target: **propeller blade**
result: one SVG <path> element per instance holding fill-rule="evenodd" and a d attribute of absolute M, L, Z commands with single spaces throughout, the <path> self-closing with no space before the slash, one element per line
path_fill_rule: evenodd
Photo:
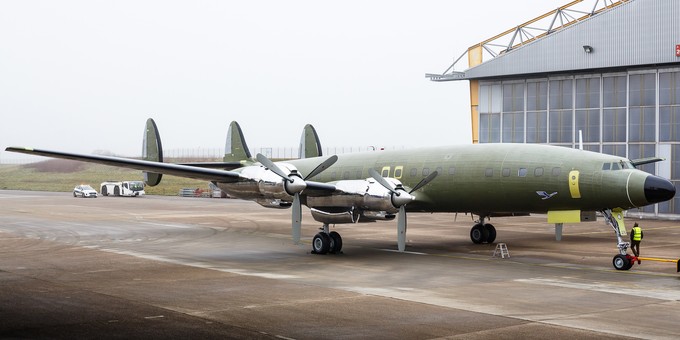
<path fill-rule="evenodd" d="M 295 244 L 299 244 L 301 236 L 301 221 L 302 217 L 301 202 L 299 193 L 295 193 L 292 205 L 292 234 L 293 240 Z"/>
<path fill-rule="evenodd" d="M 283 172 L 278 166 L 265 156 L 259 153 L 256 156 L 257 161 L 259 162 L 267 168 L 282 178 L 288 181 L 290 181 L 289 175 Z"/>
<path fill-rule="evenodd" d="M 375 169 L 371 168 L 370 167 L 369 172 L 372 178 L 373 178 L 384 187 L 392 192 L 392 193 L 397 194 L 394 184 L 388 181 L 379 174 Z"/>
<path fill-rule="evenodd" d="M 379 183 L 394 194 L 392 197 L 392 204 L 399 207 L 397 224 L 398 234 L 398 250 L 401 252 L 405 251 L 406 240 L 407 220 L 405 206 L 415 198 L 410 194 L 426 185 L 439 175 L 437 171 L 433 172 L 425 178 L 420 181 L 410 192 L 406 193 L 400 185 L 399 191 L 397 191 L 395 185 L 383 178 L 376 170 L 371 168 L 368 173 Z"/>
<path fill-rule="evenodd" d="M 305 177 L 304 180 L 307 180 L 315 176 L 324 171 L 331 166 L 338 160 L 338 156 L 337 155 L 333 155 L 320 164 Z"/>
<path fill-rule="evenodd" d="M 401 252 L 405 251 L 407 221 L 405 208 L 405 204 L 399 208 L 398 219 L 398 250 Z"/>
<path fill-rule="evenodd" d="M 430 182 L 435 178 L 437 177 L 438 173 L 439 172 L 435 171 L 431 173 L 427 176 L 427 177 L 420 181 L 409 193 L 412 193 L 417 190 L 424 186 Z"/>

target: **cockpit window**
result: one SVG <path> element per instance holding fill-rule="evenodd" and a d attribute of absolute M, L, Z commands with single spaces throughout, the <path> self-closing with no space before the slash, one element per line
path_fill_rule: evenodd
<path fill-rule="evenodd" d="M 602 170 L 614 170 L 629 169 L 633 169 L 635 168 L 631 162 L 622 160 L 621 161 L 609 163 L 604 163 L 602 167 Z"/>

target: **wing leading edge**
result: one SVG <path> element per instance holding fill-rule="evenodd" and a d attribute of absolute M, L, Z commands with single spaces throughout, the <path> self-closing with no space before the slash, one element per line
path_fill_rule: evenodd
<path fill-rule="evenodd" d="M 133 169 L 190 178 L 228 183 L 239 181 L 241 178 L 239 173 L 231 171 L 219 170 L 193 166 L 176 164 L 163 163 L 125 158 L 105 156 L 70 153 L 49 150 L 18 147 L 6 147 L 6 151 L 57 158 L 74 160 Z"/>

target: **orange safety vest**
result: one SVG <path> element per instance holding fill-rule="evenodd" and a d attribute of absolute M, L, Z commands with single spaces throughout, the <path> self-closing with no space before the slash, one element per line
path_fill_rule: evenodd
<path fill-rule="evenodd" d="M 642 237 L 642 229 L 639 227 L 635 227 L 632 229 L 633 237 L 633 241 L 641 241 Z"/>

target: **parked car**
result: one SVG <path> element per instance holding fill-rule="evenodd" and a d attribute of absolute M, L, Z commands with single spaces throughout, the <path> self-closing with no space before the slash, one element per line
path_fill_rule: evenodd
<path fill-rule="evenodd" d="M 98 194 L 96 190 L 94 189 L 89 185 L 79 185 L 74 188 L 73 192 L 73 196 L 76 197 L 80 196 L 81 197 L 86 198 L 90 197 L 97 198 Z"/>

